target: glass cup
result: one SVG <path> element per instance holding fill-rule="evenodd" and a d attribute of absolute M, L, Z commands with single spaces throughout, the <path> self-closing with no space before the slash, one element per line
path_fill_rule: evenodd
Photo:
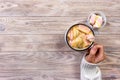
<path fill-rule="evenodd" d="M 102 17 L 103 21 L 102 25 L 101 26 L 102 29 L 106 24 L 107 20 L 106 17 L 104 13 L 100 11 L 94 11 L 96 12 L 92 12 L 88 17 L 87 20 L 87 24 L 94 29 L 95 29 L 90 23 L 90 19 L 92 14 L 100 15 Z M 100 29 L 99 27 L 98 29 Z"/>

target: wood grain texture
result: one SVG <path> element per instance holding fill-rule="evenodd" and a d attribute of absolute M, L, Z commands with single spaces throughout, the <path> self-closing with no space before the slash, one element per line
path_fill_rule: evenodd
<path fill-rule="evenodd" d="M 70 49 L 65 43 L 64 38 L 64 34 L 68 27 L 69 28 L 73 24 L 82 22 L 85 23 L 87 18 L 89 14 L 90 13 L 94 11 L 103 11 L 107 17 L 107 23 L 105 27 L 99 30 L 99 34 L 96 35 L 96 42 L 100 43 L 104 45 L 107 56 L 107 58 L 104 62 L 100 64 L 100 67 L 102 71 L 102 75 L 103 80 L 120 80 L 120 25 L 120 0 L 51 0 L 53 1 L 47 0 L 0 0 L 0 80 L 80 80 L 80 62 L 83 55 L 83 53 L 81 52 L 76 52 Z"/>
<path fill-rule="evenodd" d="M 1 32 L 0 34 L 4 34 L 4 35 L 9 34 L 30 34 L 28 35 L 33 34 L 31 35 L 35 34 L 64 34 L 67 29 L 72 25 L 75 23 L 79 23 L 82 22 L 84 23 L 87 18 L 88 15 L 85 16 L 87 17 L 0 17 L 0 23 L 3 24 L 4 24 L 2 28 L 0 26 L 0 30 Z M 98 32 L 101 34 L 105 34 L 107 35 L 114 34 L 118 34 L 119 36 L 120 32 L 120 27 L 119 29 L 120 23 L 119 25 L 120 21 L 120 18 L 118 17 L 112 17 L 111 19 L 111 17 L 106 20 L 108 21 L 106 26 Z M 3 28 L 4 26 L 4 30 Z M 47 29 L 47 33 L 46 32 Z"/>

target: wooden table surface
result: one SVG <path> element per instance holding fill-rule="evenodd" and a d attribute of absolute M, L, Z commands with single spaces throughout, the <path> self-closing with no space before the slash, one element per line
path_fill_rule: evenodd
<path fill-rule="evenodd" d="M 98 42 L 104 45 L 107 56 L 107 59 L 102 63 L 100 65 L 101 71 L 102 69 L 103 80 L 120 80 L 120 0 L 0 0 L 0 80 L 80 80 L 80 62 L 83 54 L 82 53 L 71 50 L 65 43 L 64 38 L 64 34 L 67 28 L 76 23 L 83 22 L 85 22 L 89 14 L 90 13 L 94 11 L 100 11 L 104 12 L 107 17 L 107 25 L 98 32 L 100 33 L 96 35 L 96 42 Z"/>

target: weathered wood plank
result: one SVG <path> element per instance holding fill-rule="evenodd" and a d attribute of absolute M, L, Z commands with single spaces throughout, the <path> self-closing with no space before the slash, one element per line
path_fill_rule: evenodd
<path fill-rule="evenodd" d="M 0 50 L 3 51 L 72 51 L 65 43 L 64 39 L 64 35 L 1 35 L 0 40 Z M 103 44 L 105 46 L 105 50 L 108 51 L 120 51 L 120 38 L 119 38 L 120 36 L 118 35 L 113 35 L 109 36 L 103 35 L 97 35 L 96 38 L 96 42 Z"/>
<path fill-rule="evenodd" d="M 33 52 L 35 53 L 29 52 L 4 52 L 0 53 L 0 77 L 6 80 L 17 79 L 23 79 L 32 78 L 32 80 L 40 80 L 40 79 L 44 80 L 45 77 L 45 80 L 57 80 L 55 79 L 64 80 L 62 79 L 69 80 L 79 80 L 80 71 L 79 67 L 80 63 L 80 60 L 83 54 L 76 52 Z M 114 52 L 110 51 L 112 52 L 106 52 L 107 56 L 108 56 L 106 60 L 101 64 L 100 65 L 101 70 L 102 68 L 103 73 L 101 73 L 105 76 L 103 76 L 103 80 L 106 80 L 116 78 L 116 79 L 120 78 L 120 74 L 119 60 L 120 56 L 119 52 Z M 113 73 L 110 73 L 111 72 Z"/>
<path fill-rule="evenodd" d="M 87 17 L 87 16 L 85 17 L 0 17 L 0 34 L 6 34 L 4 35 L 9 34 L 35 34 L 33 35 L 38 34 L 64 34 L 68 28 L 74 24 L 82 22 L 86 22 L 85 21 Z M 120 21 L 120 18 L 118 17 L 113 17 L 111 18 L 107 18 L 108 20 L 107 25 L 103 28 L 100 30 L 99 29 L 100 34 L 111 35 L 115 34 L 119 35 L 120 33 L 120 23 L 119 25 Z M 1 26 L 2 25 L 4 26 Z"/>
<path fill-rule="evenodd" d="M 119 62 L 120 64 L 119 58 L 120 60 L 120 52 L 115 52 L 109 51 L 111 52 L 106 52 L 107 54 L 107 59 L 102 63 L 100 67 L 102 71 L 103 76 L 103 80 L 119 80 L 120 78 L 120 67 L 118 66 L 120 66 Z"/>
<path fill-rule="evenodd" d="M 83 1 L 74 0 L 76 1 L 68 0 L 54 0 L 50 1 L 46 0 L 0 0 L 0 16 L 87 16 L 85 15 L 89 13 L 87 12 L 95 11 L 99 10 L 105 12 L 106 15 L 111 16 L 120 16 L 119 13 L 120 6 L 119 5 L 120 1 L 119 0 L 113 1 L 114 0 L 110 1 L 98 0 L 97 1 L 93 0 L 89 1 L 87 0 L 85 1 L 81 0 Z"/>
<path fill-rule="evenodd" d="M 32 78 L 32 80 L 57 80 L 55 79 L 63 80 L 63 79 L 67 80 L 71 79 L 70 80 L 74 79 L 77 80 L 79 79 L 79 70 L 80 60 L 82 56 L 79 53 L 75 52 L 45 52 L 25 53 L 21 52 L 13 53 L 10 52 L 6 53 L 1 53 L 0 56 L 0 77 L 2 77 L 6 79 L 16 79 L 14 80 L 21 78 L 19 79 L 23 79 L 27 80 L 27 78 Z"/>

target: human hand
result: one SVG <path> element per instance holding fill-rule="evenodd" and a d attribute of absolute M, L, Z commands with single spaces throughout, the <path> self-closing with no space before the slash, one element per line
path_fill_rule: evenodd
<path fill-rule="evenodd" d="M 104 60 L 106 56 L 104 52 L 104 49 L 102 45 L 97 44 L 95 45 L 90 49 L 89 54 L 87 54 L 85 58 L 88 62 L 93 63 L 98 63 Z"/>

